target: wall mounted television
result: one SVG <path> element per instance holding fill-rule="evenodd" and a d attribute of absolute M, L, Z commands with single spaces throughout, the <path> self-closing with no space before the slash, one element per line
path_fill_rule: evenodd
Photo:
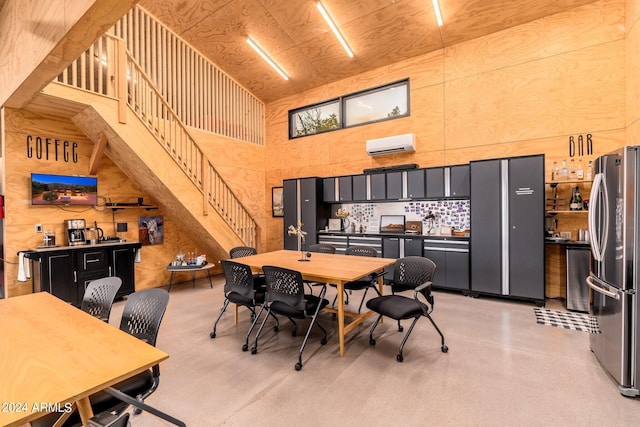
<path fill-rule="evenodd" d="M 97 177 L 66 175 L 60 175 L 37 173 L 31 173 L 31 205 L 88 205 L 95 206 L 97 203 Z"/>

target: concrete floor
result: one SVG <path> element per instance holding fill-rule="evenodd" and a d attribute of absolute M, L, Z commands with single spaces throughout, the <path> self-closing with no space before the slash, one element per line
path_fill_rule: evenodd
<path fill-rule="evenodd" d="M 313 332 L 303 356 L 304 367 L 299 373 L 293 369 L 307 323 L 299 324 L 298 337 L 291 337 L 288 321 L 284 318 L 279 334 L 265 328 L 257 355 L 240 351 L 249 322 L 248 312 L 241 308 L 239 323 L 234 325 L 233 309 L 229 309 L 218 325 L 216 339 L 210 339 L 209 334 L 223 301 L 222 277 L 215 277 L 213 290 L 206 280 L 198 280 L 194 289 L 189 282 L 172 287 L 169 306 L 156 345 L 171 355 L 162 365 L 160 387 L 146 402 L 184 421 L 189 426 L 453 426 L 640 426 L 640 400 L 623 397 L 610 377 L 603 371 L 590 351 L 588 333 L 536 324 L 533 304 L 484 297 L 472 298 L 455 293 L 434 292 L 436 301 L 433 317 L 445 335 L 449 353 L 441 353 L 438 335 L 426 319 L 420 320 L 405 347 L 403 364 L 395 359 L 402 335 L 398 333 L 394 321 L 387 321 L 376 330 L 377 346 L 370 347 L 368 335 L 372 319 L 347 336 L 345 358 L 338 356 L 337 323 L 330 314 L 322 314 L 320 320 L 330 333 L 328 345 L 319 346 L 320 332 Z M 170 424 L 146 413 L 131 417 L 133 426 L 162 426 Z M 110 322 L 117 326 L 124 302 L 115 302 Z M 562 309 L 558 301 L 549 301 L 548 308 Z M 352 305 L 359 303 L 359 294 L 353 293 Z M 333 288 L 328 289 L 328 299 L 333 300 Z"/>

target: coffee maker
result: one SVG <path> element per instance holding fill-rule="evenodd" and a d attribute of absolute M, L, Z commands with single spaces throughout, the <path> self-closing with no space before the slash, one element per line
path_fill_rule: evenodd
<path fill-rule="evenodd" d="M 71 219 L 65 221 L 65 226 L 67 234 L 69 246 L 83 245 L 87 244 L 86 233 L 86 223 L 84 219 Z"/>

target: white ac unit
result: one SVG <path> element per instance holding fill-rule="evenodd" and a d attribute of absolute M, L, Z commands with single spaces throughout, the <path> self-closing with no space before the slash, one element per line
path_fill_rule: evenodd
<path fill-rule="evenodd" d="M 371 156 L 405 152 L 411 152 L 415 151 L 415 137 L 413 133 L 405 134 L 381 138 L 369 140 L 366 141 L 366 146 L 367 154 Z"/>

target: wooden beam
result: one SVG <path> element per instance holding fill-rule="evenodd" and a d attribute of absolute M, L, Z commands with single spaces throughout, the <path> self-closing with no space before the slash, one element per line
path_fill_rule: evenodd
<path fill-rule="evenodd" d="M 89 174 L 94 176 L 97 172 L 98 166 L 100 161 L 104 154 L 104 151 L 107 145 L 108 140 L 103 131 L 100 135 L 99 140 L 95 143 L 90 160 L 89 165 Z"/>

